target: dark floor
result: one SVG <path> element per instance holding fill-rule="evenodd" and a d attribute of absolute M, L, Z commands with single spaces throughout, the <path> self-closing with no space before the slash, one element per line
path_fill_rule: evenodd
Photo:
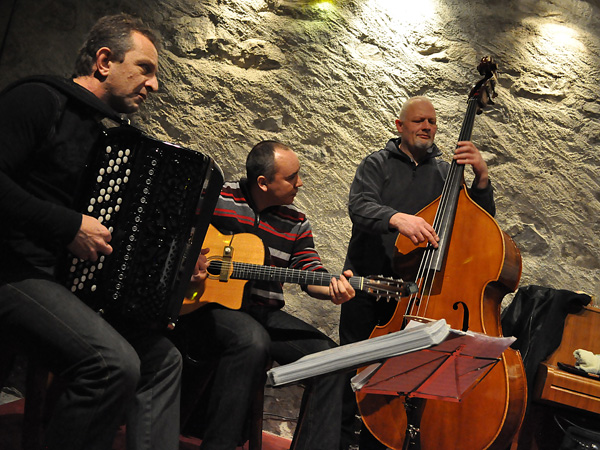
<path fill-rule="evenodd" d="M 3 450 L 21 450 L 21 429 L 23 414 L 24 400 L 4 395 L 2 399 L 7 403 L 0 404 L 0 448 Z M 264 432 L 262 450 L 287 450 L 290 446 L 290 440 Z M 198 450 L 201 440 L 194 438 L 182 437 L 180 439 L 180 450 Z M 114 443 L 113 450 L 125 450 L 124 437 L 124 430 L 120 430 Z M 247 443 L 238 449 L 248 450 Z"/>

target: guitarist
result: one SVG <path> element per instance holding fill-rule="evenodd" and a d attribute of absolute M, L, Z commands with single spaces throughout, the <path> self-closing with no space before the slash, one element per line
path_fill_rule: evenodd
<path fill-rule="evenodd" d="M 241 310 L 232 310 L 212 303 L 180 318 L 180 326 L 186 337 L 187 354 L 194 359 L 204 361 L 217 361 L 215 379 L 206 408 L 207 424 L 203 435 L 202 450 L 234 450 L 240 441 L 251 398 L 264 380 L 265 367 L 271 358 L 281 364 L 291 363 L 306 355 L 335 347 L 336 343 L 312 326 L 282 310 L 284 304 L 282 283 L 264 282 L 248 283 Z M 275 141 L 263 141 L 256 145 L 248 155 L 246 163 L 247 178 L 236 182 L 225 183 L 215 210 L 212 223 L 221 233 L 251 233 L 260 237 L 266 248 L 266 265 L 313 271 L 326 271 L 314 246 L 311 226 L 305 215 L 292 204 L 302 182 L 299 174 L 300 166 L 297 155 L 288 147 Z M 296 437 L 298 450 L 330 450 L 338 448 L 341 422 L 341 403 L 343 375 L 335 374 L 313 379 L 310 394 L 305 390 L 303 427 Z M 333 278 L 328 286 L 301 286 L 310 296 L 340 304 L 349 300 L 356 294 L 347 280 L 353 273 L 348 270 L 338 279 Z"/>

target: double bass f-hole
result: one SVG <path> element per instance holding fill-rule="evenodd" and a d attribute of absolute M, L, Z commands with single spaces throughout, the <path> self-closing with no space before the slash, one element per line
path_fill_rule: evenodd
<path fill-rule="evenodd" d="M 455 310 L 458 310 L 461 305 L 463 309 L 463 322 L 461 330 L 465 332 L 468 331 L 469 323 L 469 309 L 466 303 L 462 301 L 459 301 L 454 303 L 452 307 L 454 311 Z"/>

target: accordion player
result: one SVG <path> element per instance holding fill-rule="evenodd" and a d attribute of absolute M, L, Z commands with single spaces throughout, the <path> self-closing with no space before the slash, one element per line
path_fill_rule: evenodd
<path fill-rule="evenodd" d="M 173 328 L 175 324 L 223 182 L 223 173 L 211 158 L 199 152 L 148 137 L 134 127 L 122 126 L 104 130 L 88 164 L 75 206 L 80 212 L 95 217 L 111 231 L 113 252 L 109 255 L 100 255 L 97 261 L 84 261 L 67 253 L 57 268 L 57 278 L 78 297 L 96 311 L 123 320 L 130 320 L 152 328 Z"/>

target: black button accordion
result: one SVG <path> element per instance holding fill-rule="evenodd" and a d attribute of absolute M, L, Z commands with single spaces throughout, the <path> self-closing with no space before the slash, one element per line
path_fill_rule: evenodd
<path fill-rule="evenodd" d="M 174 327 L 223 183 L 223 173 L 211 158 L 198 152 L 148 137 L 135 128 L 126 126 L 106 130 L 92 154 L 74 209 L 98 219 L 112 234 L 111 244 L 113 251 L 111 255 L 101 255 L 96 262 L 81 260 L 68 254 L 58 268 L 57 277 L 69 289 L 93 309 L 118 319 L 131 320 L 153 328 Z"/>

